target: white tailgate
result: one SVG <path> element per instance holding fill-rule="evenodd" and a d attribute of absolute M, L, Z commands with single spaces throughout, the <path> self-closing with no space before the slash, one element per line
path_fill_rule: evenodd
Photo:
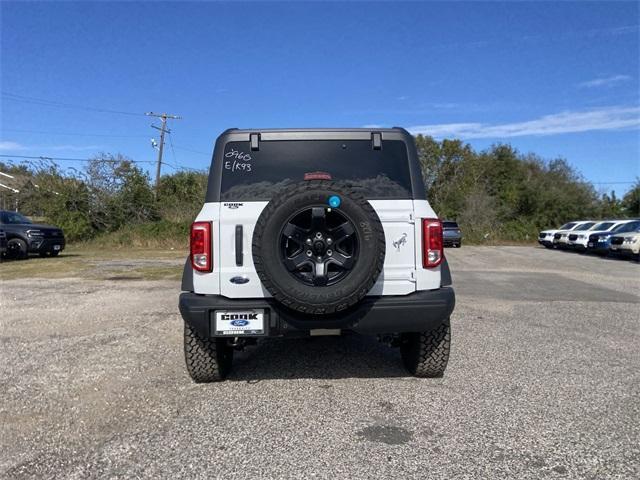
<path fill-rule="evenodd" d="M 217 293 L 230 298 L 262 298 L 271 296 L 267 290 L 262 287 L 254 267 L 251 246 L 254 226 L 267 201 L 253 202 L 206 204 L 197 220 L 214 220 L 214 271 L 210 274 L 194 274 L 194 285 L 196 293 Z M 383 271 L 368 295 L 402 295 L 411 293 L 418 289 L 429 289 L 438 288 L 440 283 L 440 269 L 422 270 L 421 233 L 413 218 L 414 206 L 419 225 L 419 218 L 436 217 L 426 201 L 400 200 L 370 200 L 380 219 L 385 232 L 386 246 L 386 255 Z M 236 225 L 242 225 L 243 260 L 240 266 L 236 265 Z M 238 283 L 230 281 L 236 277 L 245 277 L 247 283 Z"/>

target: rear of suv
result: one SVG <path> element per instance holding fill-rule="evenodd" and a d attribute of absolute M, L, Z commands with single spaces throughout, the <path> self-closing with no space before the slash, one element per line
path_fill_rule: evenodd
<path fill-rule="evenodd" d="M 448 264 L 444 256 L 442 223 L 427 202 L 414 140 L 406 130 L 395 128 L 378 130 L 362 129 L 226 130 L 216 142 L 204 205 L 192 226 L 190 257 L 185 265 L 179 305 L 184 322 L 184 345 L 187 370 L 195 382 L 221 381 L 230 371 L 234 351 L 265 337 L 295 337 L 321 335 L 371 334 L 400 349 L 404 365 L 414 376 L 442 377 L 448 361 L 450 345 L 450 318 L 455 301 Z"/>
<path fill-rule="evenodd" d="M 462 243 L 462 233 L 460 228 L 457 222 L 453 221 L 448 221 L 444 220 L 443 223 L 443 239 L 445 247 L 449 247 L 460 248 Z"/>

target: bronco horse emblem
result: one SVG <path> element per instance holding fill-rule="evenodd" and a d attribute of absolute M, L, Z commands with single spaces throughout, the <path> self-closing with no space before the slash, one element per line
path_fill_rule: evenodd
<path fill-rule="evenodd" d="M 393 245 L 399 253 L 401 246 L 402 246 L 406 244 L 407 240 L 407 234 L 403 233 L 399 238 L 394 241 L 393 240 Z"/>

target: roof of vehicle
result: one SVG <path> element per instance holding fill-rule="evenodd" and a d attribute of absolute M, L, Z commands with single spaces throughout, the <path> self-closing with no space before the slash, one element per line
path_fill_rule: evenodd
<path fill-rule="evenodd" d="M 250 135 L 255 134 L 259 135 L 259 141 L 284 140 L 367 140 L 371 139 L 374 133 L 379 133 L 383 140 L 406 140 L 410 139 L 413 143 L 413 137 L 406 129 L 399 127 L 394 127 L 390 128 L 261 128 L 245 129 L 233 128 L 225 130 L 219 137 L 218 140 L 223 139 L 225 141 L 249 141 Z"/>
<path fill-rule="evenodd" d="M 331 128 L 323 127 L 321 128 L 252 128 L 248 129 L 232 128 L 227 129 L 223 134 L 232 132 L 237 133 L 252 133 L 259 132 L 257 133 L 268 132 L 388 132 L 401 131 L 409 133 L 407 130 L 401 127 L 379 128 L 368 127 L 366 128 Z"/>

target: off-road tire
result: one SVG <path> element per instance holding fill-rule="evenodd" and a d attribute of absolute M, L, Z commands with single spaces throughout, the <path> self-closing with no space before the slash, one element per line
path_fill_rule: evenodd
<path fill-rule="evenodd" d="M 254 266 L 263 285 L 279 303 L 294 311 L 314 315 L 328 315 L 345 310 L 359 302 L 369 291 L 375 283 L 383 268 L 386 248 L 384 231 L 378 216 L 372 206 L 356 189 L 330 181 L 306 181 L 291 186 L 271 200 L 264 209 L 258 219 L 253 233 L 252 248 Z M 298 209 L 308 206 L 327 206 L 327 199 L 336 194 L 342 199 L 339 211 L 351 219 L 359 240 L 359 256 L 350 274 L 336 284 L 325 286 L 314 286 L 306 285 L 292 276 L 281 260 L 279 250 L 280 232 L 286 220 Z"/>
<path fill-rule="evenodd" d="M 443 377 L 449 359 L 451 335 L 450 332 L 450 321 L 448 319 L 438 327 L 430 331 L 413 333 L 406 333 L 402 334 L 400 347 L 402 360 L 407 370 L 416 377 L 435 378 Z"/>
<path fill-rule="evenodd" d="M 27 243 L 23 240 L 19 238 L 13 238 L 7 241 L 7 248 L 6 257 L 14 259 L 27 259 L 28 255 Z"/>
<path fill-rule="evenodd" d="M 233 357 L 233 348 L 226 344 L 226 339 L 214 338 L 206 338 L 201 336 L 185 322 L 184 331 L 184 348 L 186 367 L 191 378 L 197 383 L 206 383 L 220 381 L 225 379 L 231 369 Z"/>

